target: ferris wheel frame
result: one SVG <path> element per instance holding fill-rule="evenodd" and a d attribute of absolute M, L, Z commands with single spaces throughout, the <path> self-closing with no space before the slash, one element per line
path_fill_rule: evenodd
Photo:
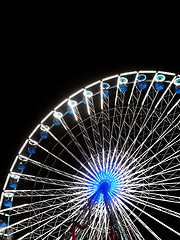
<path fill-rule="evenodd" d="M 73 115 L 76 122 L 80 121 L 81 128 L 84 132 L 83 122 L 75 109 L 84 101 L 88 116 L 90 116 L 92 111 L 91 107 L 89 103 L 89 99 L 93 96 L 98 95 L 100 96 L 100 107 L 101 111 L 105 110 L 105 114 L 109 103 L 106 102 L 106 100 L 109 95 L 108 89 L 115 89 L 116 93 L 114 101 L 117 102 L 118 91 L 121 91 L 123 93 L 127 91 L 126 85 L 132 84 L 132 89 L 138 84 L 139 89 L 143 91 L 147 86 L 144 82 L 149 82 L 149 86 L 145 95 L 141 103 L 141 107 L 144 105 L 153 84 L 156 84 L 155 90 L 159 91 L 164 90 L 163 94 L 159 98 L 154 107 L 156 110 L 162 99 L 173 85 L 176 91 L 177 89 L 176 94 L 179 94 L 179 82 L 180 76 L 173 73 L 166 72 L 160 71 L 134 71 L 115 75 L 110 77 L 99 80 L 79 90 L 70 96 L 59 104 L 49 113 L 45 117 L 36 127 L 29 136 L 19 151 L 11 167 L 2 192 L 0 203 L 1 209 L 5 198 L 11 199 L 10 204 L 13 202 L 14 193 L 16 193 L 16 188 L 7 191 L 8 184 L 11 179 L 14 179 L 18 188 L 18 183 L 21 179 L 21 173 L 23 172 L 23 168 L 19 169 L 21 172 L 13 171 L 16 165 L 20 158 L 23 163 L 28 162 L 28 159 L 32 161 L 31 154 L 34 154 L 36 152 L 35 148 L 40 146 L 39 142 L 33 139 L 36 132 L 40 130 L 49 134 L 59 143 L 81 166 L 81 167 L 90 172 L 87 166 L 80 161 L 56 136 L 51 133 L 50 128 L 46 123 L 48 119 L 53 117 L 60 121 L 66 131 L 68 126 L 63 121 L 63 117 L 66 115 Z M 171 106 L 165 114 L 168 115 L 180 104 L 180 99 Z M 105 145 L 103 145 L 102 152 L 102 166 L 104 167 L 107 163 L 103 162 L 105 157 Z M 67 110 L 64 114 L 58 111 L 63 105 L 69 106 Z M 160 223 L 156 218 L 156 221 L 168 228 L 175 233 L 180 236 L 178 232 L 164 223 Z M 28 146 L 32 147 L 28 151 L 30 157 L 24 156 L 23 152 Z M 74 100 L 80 94 L 84 96 L 84 100 L 78 101 Z M 92 92 L 91 89 L 98 86 L 100 86 L 100 90 L 96 92 Z M 130 104 L 133 94 L 133 90 L 132 90 L 129 96 L 129 100 L 127 104 Z M 97 186 L 96 192 L 98 191 L 102 191 L 102 183 Z M 134 81 L 128 81 L 128 76 L 135 76 Z M 111 86 L 110 82 L 115 79 L 118 81 L 115 85 Z M 147 74 L 153 75 L 153 79 L 148 80 L 146 76 Z M 136 203 L 131 203 L 132 207 L 137 209 L 140 208 L 134 204 Z M 124 196 L 128 204 L 130 204 L 130 201 L 127 196 Z M 106 120 L 106 115 L 100 124 L 103 125 Z M 150 214 L 141 209 L 141 210 L 145 215 L 149 216 Z M 163 82 L 170 84 L 164 89 L 164 88 Z M 175 214 L 176 216 L 180 216 L 172 211 L 169 211 L 170 214 Z M 122 202 L 123 207 L 128 210 L 127 206 Z M 180 128 L 178 124 L 175 121 L 175 127 Z M 88 137 L 86 136 L 85 137 L 88 146 Z M 28 179 L 33 177 L 23 175 Z M 158 239 L 159 239 L 155 233 L 151 233 Z M 166 76 L 170 78 L 172 80 L 166 80 Z M 161 209 L 164 213 L 165 210 L 162 206 Z M 13 205 L 9 205 L 9 209 L 11 209 Z M 91 154 L 92 160 L 95 155 Z M 177 135 L 175 140 L 179 141 Z M 107 145 L 107 140 L 103 143 Z M 120 157 L 120 153 L 118 153 L 117 157 Z M 42 163 L 40 167 L 45 167 Z M 179 198 L 174 197 L 175 201 Z M 135 214 L 132 210 L 131 213 L 133 215 Z M 176 142 L 171 140 L 172 144 Z M 65 161 L 63 163 L 69 166 Z M 111 162 L 112 167 L 113 166 L 114 162 Z M 169 132 L 165 129 L 165 133 Z M 108 133 L 104 132 L 105 136 Z M 158 126 L 157 123 L 154 128 Z M 93 152 L 92 148 L 89 150 Z M 52 171 L 54 169 L 49 167 Z M 124 148 L 125 144 L 124 142 L 123 146 Z M 101 162 L 97 164 L 101 165 Z M 82 173 L 87 176 L 86 173 Z M 143 201 L 141 198 L 141 204 Z M 83 133 L 86 135 L 88 133 Z M 44 139 L 46 137 L 44 134 Z M 114 158 L 114 155 L 111 157 Z M 153 204 L 150 205 L 153 207 Z M 93 195 L 92 193 L 89 195 Z M 23 189 L 22 194 L 23 196 Z M 105 138 L 107 137 L 103 136 Z"/>

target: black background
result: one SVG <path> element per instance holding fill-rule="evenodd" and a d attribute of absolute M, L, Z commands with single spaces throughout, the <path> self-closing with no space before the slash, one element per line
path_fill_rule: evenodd
<path fill-rule="evenodd" d="M 180 71 L 179 56 L 180 52 L 176 34 L 172 34 L 170 28 L 168 32 L 166 23 L 161 29 L 161 24 L 151 29 L 143 22 L 146 25 L 139 25 L 124 27 L 121 23 L 114 29 L 114 25 L 102 21 L 99 25 L 91 24 L 92 15 L 89 22 L 84 24 L 84 18 L 76 21 L 76 17 L 67 22 L 67 17 L 62 20 L 56 16 L 52 18 L 48 16 L 39 17 L 29 16 L 27 20 L 24 13 L 23 17 L 19 17 L 18 15 L 5 26 L 3 37 L 4 43 L 2 47 L 3 55 L 1 89 L 1 129 L 0 190 L 2 188 L 11 165 L 20 148 L 35 126 L 59 103 L 73 93 L 83 87 L 99 79 L 122 72 L 138 70 L 157 70 L 173 72 L 179 75 Z"/>

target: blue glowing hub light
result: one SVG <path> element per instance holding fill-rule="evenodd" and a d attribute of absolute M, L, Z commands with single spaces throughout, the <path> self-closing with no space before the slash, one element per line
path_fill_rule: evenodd
<path fill-rule="evenodd" d="M 116 171 L 113 169 L 109 169 L 107 170 L 102 171 L 104 170 L 99 171 L 89 184 L 89 195 L 92 197 L 90 198 L 96 202 L 104 202 L 104 197 L 105 195 L 108 196 L 109 200 L 112 200 L 119 195 L 122 190 L 123 185 L 122 182 L 121 177 L 118 171 Z"/>

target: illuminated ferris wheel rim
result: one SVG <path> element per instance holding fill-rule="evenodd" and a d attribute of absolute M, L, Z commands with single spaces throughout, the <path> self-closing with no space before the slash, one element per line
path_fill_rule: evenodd
<path fill-rule="evenodd" d="M 35 154 L 31 151 L 35 151 L 34 147 L 39 146 L 39 142 L 33 139 L 33 137 L 37 131 L 41 130 L 42 134 L 40 140 L 46 139 L 46 133 L 50 132 L 51 128 L 58 125 L 64 117 L 72 115 L 78 122 L 78 117 L 74 109 L 82 103 L 86 105 L 87 110 L 87 114 L 90 115 L 89 102 L 91 98 L 95 96 L 100 95 L 100 110 L 103 110 L 103 102 L 105 98 L 109 96 L 109 90 L 114 89 L 118 92 L 126 93 L 129 85 L 133 85 L 137 84 L 139 89 L 143 91 L 146 88 L 147 92 L 141 104 L 143 105 L 148 94 L 150 87 L 154 85 L 156 90 L 159 91 L 164 90 L 164 84 L 170 84 L 166 87 L 165 92 L 172 86 L 174 86 L 174 94 L 180 94 L 180 76 L 173 73 L 166 72 L 160 71 L 142 71 L 136 72 L 134 71 L 112 76 L 95 82 L 79 90 L 67 98 L 54 108 L 54 110 L 47 114 L 47 116 L 37 126 L 32 132 L 21 148 L 13 163 L 7 178 L 4 186 L 3 191 L 1 198 L 1 206 L 5 198 L 13 199 L 16 188 L 18 185 L 11 190 L 6 190 L 8 183 L 11 179 L 17 180 L 17 183 L 21 178 L 21 174 L 24 170 L 23 165 L 19 169 L 20 172 L 15 171 L 14 168 L 19 158 L 24 164 L 31 158 L 31 154 Z M 96 185 L 95 191 L 90 194 L 91 195 L 100 189 L 102 192 L 102 182 L 105 181 L 98 176 L 100 179 L 99 185 Z M 29 151 L 30 157 L 24 156 L 23 151 L 28 146 L 33 147 Z M 54 124 L 51 127 L 46 124 L 47 119 L 52 118 L 52 116 L 55 120 Z M 179 99 L 172 107 L 172 109 L 179 105 L 180 101 Z M 112 79 L 116 79 L 116 83 L 113 85 L 110 83 Z M 129 76 L 135 76 L 135 80 L 129 80 Z M 99 86 L 97 91 L 91 91 L 91 88 L 95 88 Z M 148 79 L 148 74 L 153 75 L 153 79 Z M 64 107 L 64 105 L 66 110 L 64 112 L 58 110 Z M 76 99 L 80 95 L 83 96 L 80 101 Z M 167 114 L 171 112 L 170 108 Z M 88 119 L 88 115 L 84 121 Z M 148 83 L 150 86 L 146 87 Z M 175 127 L 178 127 L 177 123 Z M 93 154 L 91 158 L 94 158 Z M 171 80 L 168 79 L 170 76 Z M 12 204 L 13 200 L 10 201 Z M 78 125 L 76 124 L 74 128 Z M 111 186 L 111 183 L 108 185 Z M 106 186 L 108 182 L 107 180 Z"/>
<path fill-rule="evenodd" d="M 81 103 L 82 103 L 83 100 L 79 102 L 79 103 L 73 100 L 72 99 L 78 94 L 83 92 L 83 93 L 87 102 L 88 98 L 94 95 L 99 94 L 99 92 L 93 93 L 92 92 L 87 90 L 87 89 L 92 87 L 98 84 L 101 84 L 101 90 L 99 91 L 103 91 L 103 89 L 113 88 L 119 88 L 122 84 L 122 86 L 134 83 L 136 81 L 140 83 L 140 82 L 144 82 L 146 80 L 152 83 L 154 82 L 159 83 L 164 81 L 165 82 L 170 83 L 170 87 L 173 83 L 175 85 L 179 95 L 180 89 L 180 75 L 176 75 L 175 73 L 160 71 L 147 70 L 137 72 L 137 71 L 130 72 L 126 72 L 119 75 L 118 74 L 114 75 L 111 76 L 95 82 L 86 86 L 86 87 L 79 90 L 68 97 L 55 107 L 53 111 L 49 112 L 41 122 L 41 123 L 36 126 L 35 128 L 31 133 L 28 138 L 22 146 L 16 157 L 14 162 L 10 170 L 10 174 L 14 166 L 15 161 L 18 159 L 21 154 L 22 151 L 29 141 L 33 144 L 31 145 L 36 145 L 36 142 L 31 141 L 31 139 L 34 133 L 41 127 L 42 129 L 46 127 L 43 124 L 47 119 L 48 118 L 53 115 L 55 118 L 60 119 L 65 115 L 68 114 L 68 110 L 64 115 L 60 112 L 56 112 L 61 106 L 66 104 L 73 107 L 73 105 L 75 106 Z M 108 84 L 103 88 L 103 83 L 109 82 L 108 81 L 113 78 L 118 78 L 117 85 L 111 86 L 107 86 Z M 135 81 L 132 81 L 128 82 L 128 78 L 124 76 L 134 75 L 132 74 L 136 74 L 136 76 Z M 146 73 L 148 73 L 155 74 L 153 80 L 150 80 L 146 79 Z M 171 81 L 166 81 L 164 74 L 169 76 L 173 76 L 173 80 Z M 8 179 L 10 175 L 8 175 L 8 177 L 3 188 L 3 192 L 6 188 Z M 1 205 L 2 203 L 2 197 L 4 196 L 1 196 Z M 179 102 L 175 103 L 179 105 Z M 140 76 L 139 80 L 138 76 Z M 43 129 L 46 130 L 48 129 Z"/>

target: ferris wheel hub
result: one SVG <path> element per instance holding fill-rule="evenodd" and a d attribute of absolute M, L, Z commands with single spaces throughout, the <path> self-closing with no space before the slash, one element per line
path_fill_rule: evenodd
<path fill-rule="evenodd" d="M 99 192 L 104 194 L 104 195 L 108 193 L 111 187 L 111 182 L 107 180 L 102 180 L 99 187 Z"/>

